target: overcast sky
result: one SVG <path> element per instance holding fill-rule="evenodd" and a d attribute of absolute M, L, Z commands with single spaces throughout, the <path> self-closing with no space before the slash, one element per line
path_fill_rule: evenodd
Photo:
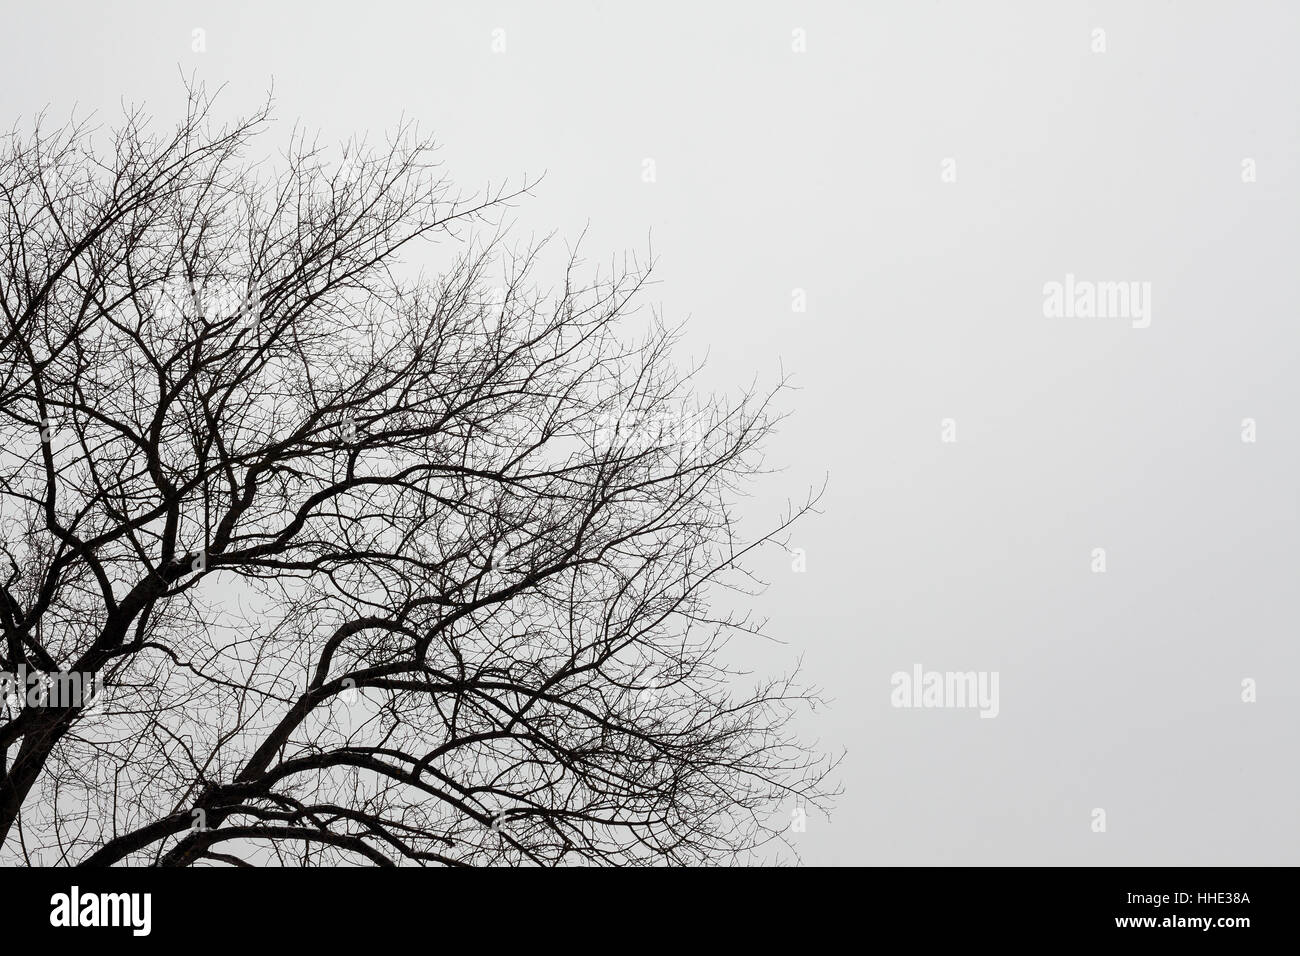
<path fill-rule="evenodd" d="M 795 531 L 807 571 L 776 550 L 757 562 L 772 586 L 757 605 L 783 643 L 743 652 L 757 672 L 784 672 L 798 659 L 834 705 L 800 720 L 801 732 L 844 757 L 837 810 L 791 835 L 805 862 L 817 864 L 1295 864 L 1300 842 L 1297 490 L 1300 486 L 1300 302 L 1295 279 L 1300 250 L 1300 5 L 1288 2 L 967 3 L 944 0 L 855 3 L 313 3 L 10 4 L 0 38 L 0 118 L 11 124 L 46 106 L 60 119 L 75 107 L 113 121 L 125 99 L 169 119 L 183 106 L 182 73 L 227 86 L 218 108 L 234 119 L 274 87 L 280 124 L 299 121 L 331 141 L 413 119 L 442 142 L 448 171 L 467 188 L 546 172 L 534 198 L 515 210 L 519 235 L 587 232 L 592 260 L 652 244 L 662 263 L 652 297 L 669 318 L 690 318 L 687 353 L 711 356 L 707 381 L 725 386 L 792 375 L 791 417 L 769 450 L 775 473 L 745 505 L 755 528 L 828 476 L 822 514 Z M 997 675 L 997 717 L 982 719 L 976 707 L 894 707 L 892 677 L 916 669 Z M 1053 311 L 1053 282 L 1074 308 Z M 1085 306 L 1094 291 L 1115 308 Z"/>

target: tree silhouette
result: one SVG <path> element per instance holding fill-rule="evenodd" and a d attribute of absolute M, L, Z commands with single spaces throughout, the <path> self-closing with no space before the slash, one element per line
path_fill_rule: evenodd
<path fill-rule="evenodd" d="M 210 95 L 191 87 L 184 120 L 164 135 L 137 110 L 112 131 L 77 123 L 10 134 L 0 146 L 0 618 L 3 670 L 93 676 L 99 690 L 90 701 L 9 699 L 0 718 L 0 856 L 43 864 L 680 863 L 743 859 L 787 829 L 791 805 L 824 801 L 829 761 L 798 745 L 789 718 L 814 696 L 788 678 L 749 682 L 728 665 L 727 639 L 763 631 L 746 616 L 714 610 L 719 594 L 752 588 L 744 556 L 777 540 L 816 497 L 792 509 L 771 533 L 742 540 L 733 514 L 747 480 L 764 470 L 760 452 L 783 384 L 728 400 L 696 397 L 697 366 L 680 371 L 671 358 L 680 333 L 637 306 L 651 268 L 632 257 L 604 276 L 570 251 L 560 287 L 542 292 L 532 279 L 547 243 L 509 248 L 498 215 L 531 186 L 460 196 L 437 169 L 431 144 L 406 125 L 379 150 L 356 141 L 328 151 L 296 130 L 274 164 L 250 162 L 247 147 L 270 123 L 270 104 L 235 125 L 217 126 Z M 415 252 L 448 259 L 433 279 L 409 266 Z"/>

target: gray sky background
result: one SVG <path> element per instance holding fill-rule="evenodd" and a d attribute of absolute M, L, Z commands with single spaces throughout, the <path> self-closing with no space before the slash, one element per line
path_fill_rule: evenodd
<path fill-rule="evenodd" d="M 772 586 L 758 606 L 785 643 L 745 652 L 755 670 L 779 673 L 798 659 L 835 704 L 800 721 L 803 734 L 845 754 L 837 809 L 792 835 L 805 862 L 819 864 L 1296 864 L 1300 859 L 1297 494 L 1300 483 L 1300 300 L 1295 279 L 1300 250 L 1300 5 L 1288 2 L 897 2 L 861 3 L 206 3 L 6 4 L 0 47 L 0 116 L 7 125 L 48 105 L 59 119 L 76 106 L 112 122 L 127 99 L 169 120 L 182 105 L 181 72 L 227 87 L 220 112 L 235 118 L 274 85 L 281 126 L 299 120 L 329 140 L 392 128 L 404 114 L 442 141 L 447 169 L 465 188 L 547 172 L 535 198 L 517 209 L 517 235 L 588 232 L 585 249 L 593 263 L 652 241 L 662 261 L 652 299 L 671 318 L 690 317 L 687 352 L 711 354 L 709 382 L 738 385 L 791 373 L 799 390 L 769 460 L 788 467 L 758 488 L 746 511 L 756 527 L 829 475 L 823 513 L 796 531 L 807 573 L 774 550 L 757 563 Z M 890 707 L 890 675 L 919 663 L 929 670 L 998 671 L 1000 715 Z M 1042 287 L 1071 273 L 1081 280 L 1150 282 L 1150 327 L 1121 318 L 1045 318 Z M 1256 420 L 1257 442 L 1242 442 L 1242 419 Z M 1242 702 L 1244 678 L 1257 680 L 1257 702 Z M 1106 573 L 1090 570 L 1096 547 L 1106 548 Z M 957 442 L 940 441 L 944 418 L 955 421 Z M 1106 810 L 1106 832 L 1093 832 L 1093 808 Z M 792 310 L 792 290 L 805 290 L 807 311 Z M 944 159 L 955 159 L 956 182 L 942 180 Z M 192 51 L 193 29 L 204 29 L 205 52 Z"/>

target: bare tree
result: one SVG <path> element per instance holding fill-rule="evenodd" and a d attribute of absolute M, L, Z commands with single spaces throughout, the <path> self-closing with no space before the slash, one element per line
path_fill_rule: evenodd
<path fill-rule="evenodd" d="M 744 859 L 788 828 L 791 806 L 825 800 L 828 763 L 791 738 L 790 715 L 815 698 L 788 679 L 754 681 L 732 670 L 726 640 L 763 631 L 745 615 L 714 610 L 730 589 L 752 590 L 745 554 L 778 538 L 816 499 L 793 508 L 771 533 L 742 540 L 733 514 L 746 481 L 764 469 L 760 453 L 782 385 L 727 401 L 696 396 L 697 367 L 680 370 L 672 358 L 678 331 L 637 310 L 650 268 L 633 258 L 604 276 L 569 253 L 561 285 L 543 292 L 532 278 L 547 244 L 509 249 L 496 215 L 530 186 L 461 197 L 438 171 L 430 144 L 409 126 L 378 150 L 356 141 L 329 152 L 296 132 L 274 165 L 250 162 L 247 147 L 269 124 L 269 106 L 237 125 L 218 127 L 208 95 L 191 88 L 185 119 L 166 135 L 136 111 L 111 131 L 76 123 L 9 134 L 0 148 L 0 516 L 0 663 L 6 671 L 94 677 L 94 700 L 10 699 L 0 717 L 0 851 L 7 860 L 46 864 L 342 863 L 681 863 Z M 408 265 L 416 249 L 448 258 L 434 279 Z"/>

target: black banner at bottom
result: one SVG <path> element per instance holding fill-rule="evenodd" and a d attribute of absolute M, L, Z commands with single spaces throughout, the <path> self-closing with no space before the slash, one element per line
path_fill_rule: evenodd
<path fill-rule="evenodd" d="M 1289 894 L 1296 874 L 1288 868 L 703 869 L 589 870 L 315 870 L 210 868 L 179 870 L 1 870 L 9 952 L 26 939 L 135 946 L 192 942 L 344 945 L 409 934 L 439 948 L 486 931 L 498 943 L 536 933 L 620 945 L 641 940 L 652 946 L 757 940 L 770 946 L 782 935 L 796 941 L 881 939 L 920 934 L 927 946 L 945 941 L 996 943 L 1130 937 L 1135 945 L 1233 944 L 1292 936 Z"/>

